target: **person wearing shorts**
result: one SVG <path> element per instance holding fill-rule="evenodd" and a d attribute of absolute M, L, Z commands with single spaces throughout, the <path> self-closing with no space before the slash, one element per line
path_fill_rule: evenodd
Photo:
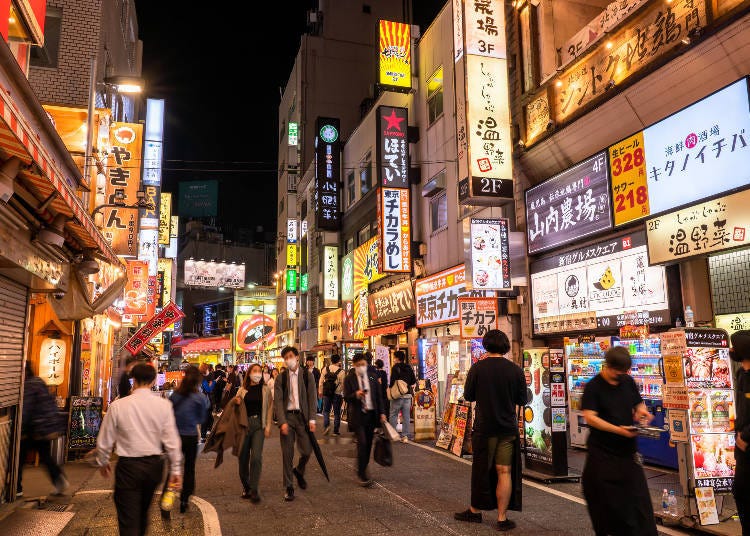
<path fill-rule="evenodd" d="M 501 330 L 489 330 L 482 340 L 488 357 L 472 365 L 467 375 L 464 390 L 464 400 L 476 403 L 472 443 L 473 453 L 471 487 L 471 504 L 468 509 L 453 516 L 459 521 L 482 523 L 482 510 L 498 509 L 497 531 L 509 531 L 517 525 L 508 519 L 506 514 L 513 497 L 518 499 L 520 495 L 520 478 L 514 478 L 516 471 L 511 470 L 521 466 L 515 461 L 520 452 L 518 432 L 517 407 L 527 404 L 527 388 L 522 368 L 503 356 L 511 349 L 508 338 Z"/>

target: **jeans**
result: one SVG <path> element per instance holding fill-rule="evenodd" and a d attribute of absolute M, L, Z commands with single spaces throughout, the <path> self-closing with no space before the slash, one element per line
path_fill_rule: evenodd
<path fill-rule="evenodd" d="M 181 435 L 182 450 L 184 461 L 184 468 L 183 483 L 181 493 L 181 502 L 186 503 L 195 490 L 195 468 L 197 455 L 198 435 L 193 435 L 189 436 Z"/>
<path fill-rule="evenodd" d="M 334 426 L 333 433 L 338 434 L 340 427 L 342 409 L 343 397 L 340 395 L 335 395 L 332 397 L 324 396 L 323 401 L 324 429 L 330 427 L 330 415 L 331 409 L 333 409 L 334 415 Z"/>
<path fill-rule="evenodd" d="M 18 470 L 17 490 L 22 492 L 22 474 L 25 461 L 28 452 L 35 449 L 38 453 L 40 462 L 46 465 L 51 481 L 54 485 L 58 485 L 61 474 L 63 476 L 63 471 L 51 457 L 51 440 L 35 440 L 30 438 L 26 438 L 21 441 L 20 448 L 20 460 Z"/>
<path fill-rule="evenodd" d="M 114 500 L 118 517 L 119 532 L 120 536 L 145 536 L 149 519 L 149 509 L 155 490 L 162 478 L 164 463 L 160 455 L 143 457 L 119 457 L 115 470 Z"/>
<path fill-rule="evenodd" d="M 397 429 L 399 411 L 402 413 L 402 429 L 401 436 L 409 438 L 410 436 L 410 428 L 412 396 L 406 397 L 390 400 L 390 410 L 389 421 L 393 428 Z"/>
<path fill-rule="evenodd" d="M 239 456 L 239 475 L 244 491 L 248 492 L 253 491 L 257 492 L 262 468 L 262 454 L 264 443 L 264 432 L 260 417 L 256 416 L 248 419 L 249 423 L 248 430 L 242 445 Z"/>

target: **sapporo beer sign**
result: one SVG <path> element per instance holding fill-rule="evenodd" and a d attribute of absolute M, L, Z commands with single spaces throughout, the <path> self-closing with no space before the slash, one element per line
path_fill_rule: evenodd
<path fill-rule="evenodd" d="M 482 338 L 489 330 L 498 329 L 498 302 L 496 298 L 475 298 L 463 297 L 458 299 L 460 318 L 460 335 L 462 339 Z"/>
<path fill-rule="evenodd" d="M 409 178 L 408 174 L 409 166 L 408 133 L 408 112 L 407 108 L 387 106 L 379 106 L 377 116 L 377 127 L 378 135 L 377 158 L 381 182 L 384 187 L 409 188 Z"/>

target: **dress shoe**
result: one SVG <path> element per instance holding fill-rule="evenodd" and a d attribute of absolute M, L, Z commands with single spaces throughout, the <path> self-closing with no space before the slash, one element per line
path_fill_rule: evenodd
<path fill-rule="evenodd" d="M 257 504 L 261 502 L 261 499 L 257 491 L 255 490 L 254 490 L 250 492 L 250 498 L 249 496 L 250 501 L 254 504 Z"/>
<path fill-rule="evenodd" d="M 187 511 L 189 502 L 185 501 L 181 501 L 180 506 L 180 513 L 184 513 L 183 514 Z"/>
<path fill-rule="evenodd" d="M 288 502 L 293 501 L 295 497 L 294 494 L 294 488 L 292 487 L 288 487 L 284 496 L 284 500 Z"/>
<path fill-rule="evenodd" d="M 467 510 L 460 512 L 454 514 L 454 519 L 461 521 L 477 523 L 482 523 L 482 513 L 473 513 L 469 508 Z"/>
<path fill-rule="evenodd" d="M 297 481 L 300 488 L 300 489 L 305 490 L 307 487 L 307 483 L 303 475 L 296 468 L 292 471 Z"/>

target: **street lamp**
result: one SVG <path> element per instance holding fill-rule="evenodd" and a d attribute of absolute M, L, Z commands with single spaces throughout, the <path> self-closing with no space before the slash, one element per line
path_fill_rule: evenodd
<path fill-rule="evenodd" d="M 127 206 L 124 201 L 125 196 L 123 192 L 119 191 L 114 194 L 114 203 L 107 203 L 97 206 L 92 212 L 92 219 L 101 210 L 105 208 L 120 208 L 139 209 L 141 208 L 149 210 L 155 210 L 154 202 L 146 201 L 145 196 L 145 192 L 139 190 L 136 194 L 137 199 L 136 203 Z"/>

